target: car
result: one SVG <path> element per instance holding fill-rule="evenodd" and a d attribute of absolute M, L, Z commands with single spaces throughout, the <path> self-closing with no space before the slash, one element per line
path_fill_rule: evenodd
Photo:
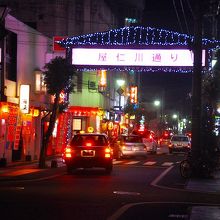
<path fill-rule="evenodd" d="M 131 134 L 134 134 L 140 136 L 147 149 L 147 152 L 152 154 L 156 154 L 157 153 L 158 145 L 158 139 L 154 132 L 150 130 L 144 130 L 143 132 L 139 132 L 137 131 Z"/>
<path fill-rule="evenodd" d="M 170 142 L 170 140 L 173 134 L 172 131 L 166 130 L 162 133 L 162 134 L 159 140 L 159 143 L 160 147 L 168 146 Z"/>
<path fill-rule="evenodd" d="M 145 144 L 143 142 L 142 137 L 141 137 L 138 135 L 120 135 L 116 141 L 115 141 L 113 150 L 114 154 L 114 157 L 117 159 L 121 159 L 127 157 L 143 156 L 146 157 L 147 155 L 147 148 Z"/>
<path fill-rule="evenodd" d="M 154 137 L 150 135 L 151 136 L 145 137 L 142 138 L 143 142 L 147 148 L 147 152 L 151 153 L 152 154 L 156 154 L 157 152 L 158 147 L 158 143 L 155 137 Z"/>
<path fill-rule="evenodd" d="M 185 135 L 173 135 L 170 140 L 169 147 L 168 145 L 169 149 L 169 153 L 171 153 L 175 151 L 189 151 L 191 148 L 191 142 L 189 137 Z"/>
<path fill-rule="evenodd" d="M 109 141 L 107 135 L 103 134 L 95 133 L 86 133 L 82 134 L 75 134 L 69 143 L 64 150 L 62 156 L 63 160 L 65 163 L 67 168 L 67 172 L 70 173 L 74 170 L 78 168 L 89 168 L 98 167 L 103 168 L 107 171 L 105 172 L 110 174 L 112 172 L 113 164 L 113 152 L 111 147 L 110 146 Z"/>
<path fill-rule="evenodd" d="M 147 152 L 152 153 L 150 154 L 155 154 L 157 153 L 158 145 L 158 139 L 154 132 L 150 130 L 147 130 L 142 136 L 143 143 L 145 144 L 147 148 Z"/>
<path fill-rule="evenodd" d="M 159 143 L 160 147 L 168 146 L 170 142 L 170 137 L 162 137 L 159 139 Z"/>

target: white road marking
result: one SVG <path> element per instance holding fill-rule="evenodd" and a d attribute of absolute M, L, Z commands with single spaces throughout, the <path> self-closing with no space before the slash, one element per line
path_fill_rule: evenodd
<path fill-rule="evenodd" d="M 188 215 L 178 214 L 171 214 L 167 216 L 170 218 L 181 219 L 188 219 Z"/>
<path fill-rule="evenodd" d="M 139 163 L 141 161 L 131 161 L 124 164 L 130 165 Z"/>
<path fill-rule="evenodd" d="M 174 167 L 172 166 L 171 166 L 168 168 L 158 176 L 157 175 L 156 179 L 154 179 L 151 183 L 151 185 L 156 186 L 157 186 L 157 184 L 170 170 Z"/>
<path fill-rule="evenodd" d="M 120 191 L 113 191 L 113 194 L 126 195 L 140 195 L 140 193 L 138 192 L 134 192 Z"/>
<path fill-rule="evenodd" d="M 122 161 L 113 161 L 113 164 L 117 164 L 122 163 Z"/>
<path fill-rule="evenodd" d="M 143 164 L 144 165 L 151 166 L 157 163 L 154 161 L 148 161 Z"/>
<path fill-rule="evenodd" d="M 161 165 L 164 166 L 172 166 L 173 164 L 173 162 L 165 162 Z"/>

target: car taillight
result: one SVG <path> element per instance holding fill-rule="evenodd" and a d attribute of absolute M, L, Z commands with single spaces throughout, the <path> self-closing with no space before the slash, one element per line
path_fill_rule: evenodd
<path fill-rule="evenodd" d="M 69 158 L 73 157 L 72 156 L 71 152 L 71 148 L 70 147 L 66 147 L 64 151 L 64 157 Z"/>
<path fill-rule="evenodd" d="M 112 153 L 112 149 L 110 148 L 105 148 L 105 158 L 110 158 Z"/>

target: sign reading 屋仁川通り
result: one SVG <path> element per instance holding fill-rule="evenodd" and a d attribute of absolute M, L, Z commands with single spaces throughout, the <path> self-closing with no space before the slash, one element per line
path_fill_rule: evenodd
<path fill-rule="evenodd" d="M 186 49 L 126 49 L 92 48 L 72 48 L 72 64 L 75 65 L 100 66 L 127 66 L 160 67 L 193 67 L 194 57 L 193 51 Z M 204 67 L 206 63 L 206 51 L 202 49 L 202 66 Z"/>

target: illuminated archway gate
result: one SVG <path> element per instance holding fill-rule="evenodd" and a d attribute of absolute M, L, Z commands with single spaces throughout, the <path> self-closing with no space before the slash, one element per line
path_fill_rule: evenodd
<path fill-rule="evenodd" d="M 67 38 L 61 41 L 60 44 L 68 49 L 68 56 L 71 60 L 71 63 L 75 65 L 80 70 L 93 70 L 97 69 L 118 70 L 150 71 L 153 72 L 157 71 L 174 72 L 191 72 L 193 65 L 193 57 L 192 46 L 194 37 L 188 35 L 166 30 L 148 27 L 123 27 L 123 28 L 107 31 Z M 211 55 L 211 50 L 217 47 L 220 42 L 215 40 L 203 39 L 202 65 L 204 70 L 209 70 Z"/>
<path fill-rule="evenodd" d="M 58 43 L 67 49 L 67 57 L 74 66 L 76 66 L 79 71 L 107 70 L 120 71 L 128 71 L 132 70 L 140 72 L 182 72 L 184 73 L 193 71 L 194 56 L 192 50 L 194 37 L 188 35 L 166 30 L 148 27 L 124 27 L 122 28 L 101 32 L 66 38 Z M 212 50 L 219 46 L 219 41 L 203 39 L 202 63 L 203 71 L 209 71 L 211 66 Z"/>

